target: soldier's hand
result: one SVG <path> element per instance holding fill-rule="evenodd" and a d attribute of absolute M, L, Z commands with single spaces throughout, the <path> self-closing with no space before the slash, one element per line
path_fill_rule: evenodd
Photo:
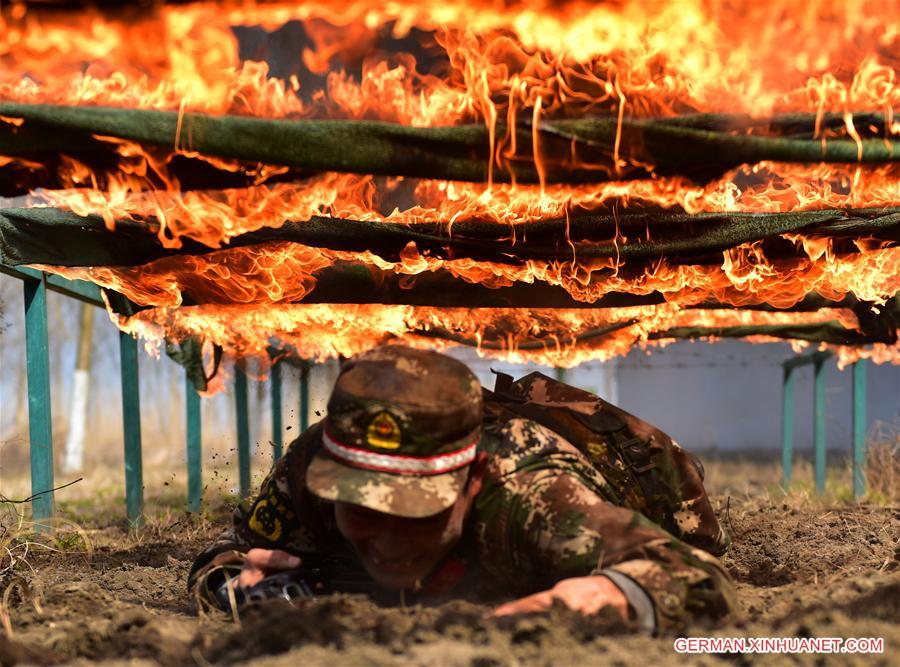
<path fill-rule="evenodd" d="M 552 589 L 536 593 L 502 605 L 493 611 L 495 615 L 502 616 L 543 611 L 552 607 L 554 600 L 560 600 L 571 609 L 586 614 L 594 614 L 607 605 L 617 610 L 626 621 L 630 616 L 630 608 L 626 597 L 618 587 L 607 577 L 599 575 L 564 579 L 557 583 Z"/>
<path fill-rule="evenodd" d="M 267 576 L 280 571 L 297 568 L 302 563 L 300 558 L 285 551 L 254 548 L 246 552 L 241 571 L 236 584 L 243 588 L 249 587 L 258 583 Z"/>

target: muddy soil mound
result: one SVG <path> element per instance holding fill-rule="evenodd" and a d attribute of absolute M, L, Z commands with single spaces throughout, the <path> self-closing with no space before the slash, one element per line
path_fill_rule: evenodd
<path fill-rule="evenodd" d="M 448 642 L 488 650 L 485 655 L 504 656 L 527 653 L 540 654 L 554 646 L 583 645 L 598 639 L 624 634 L 632 630 L 612 611 L 587 618 L 558 605 L 549 613 L 510 618 L 484 618 L 489 609 L 484 606 L 458 601 L 435 607 L 380 608 L 363 596 L 337 596 L 295 606 L 277 601 L 268 602 L 242 614 L 240 629 L 212 642 L 202 653 L 212 663 L 235 664 L 257 657 L 282 653 L 296 647 L 312 644 L 346 652 L 365 645 L 379 645 L 396 655 L 406 653 L 417 646 Z M 490 661 L 481 664 L 497 664 Z"/>
<path fill-rule="evenodd" d="M 734 580 L 760 587 L 779 586 L 793 582 L 813 580 L 841 571 L 850 573 L 865 570 L 869 565 L 883 565 L 885 548 L 889 553 L 895 546 L 892 541 L 900 532 L 900 510 L 865 506 L 834 508 L 814 511 L 784 503 L 779 506 L 751 503 L 732 519 L 733 548 L 725 561 Z M 896 562 L 897 552 L 888 556 Z"/>
<path fill-rule="evenodd" d="M 53 585 L 41 592 L 40 601 L 10 598 L 16 601 L 16 627 L 12 654 L 0 654 L 0 664 L 60 664 L 79 658 L 95 661 L 126 658 L 146 658 L 165 664 L 184 664 L 189 656 L 188 647 L 193 631 L 184 632 L 175 618 L 152 611 L 149 607 L 122 601 L 96 583 L 88 581 L 75 581 Z M 17 647 L 28 651 L 25 656 L 14 654 Z M 21 597 L 21 589 L 15 592 Z"/>
<path fill-rule="evenodd" d="M 820 607 L 841 608 L 858 597 L 872 594 L 874 587 L 883 584 L 881 576 L 900 571 L 900 508 L 864 505 L 828 508 L 807 507 L 800 504 L 770 504 L 756 499 L 730 507 L 726 523 L 733 536 L 733 547 L 722 560 L 737 585 L 740 601 L 749 621 L 790 617 L 800 611 Z"/>
<path fill-rule="evenodd" d="M 216 536 L 224 516 L 205 527 L 179 521 L 134 540 L 120 528 L 107 525 L 90 530 L 94 554 L 30 551 L 27 565 L 0 574 L 0 623 L 8 616 L 10 634 L 0 624 L 0 666 L 57 664 L 150 666 L 225 665 L 329 667 L 363 665 L 442 667 L 491 667 L 503 665 L 574 666 L 602 664 L 722 665 L 720 657 L 677 655 L 671 638 L 631 634 L 615 616 L 582 617 L 560 607 L 543 614 L 504 619 L 489 618 L 490 607 L 457 601 L 438 606 L 384 607 L 358 596 L 338 596 L 296 606 L 272 602 L 243 611 L 239 626 L 223 615 L 198 616 L 184 586 L 191 558 Z M 900 541 L 900 509 L 859 504 L 824 508 L 751 497 L 721 503 L 726 524 L 734 535 L 734 546 L 723 561 L 735 580 L 743 617 L 720 629 L 693 627 L 690 634 L 705 636 L 885 637 L 885 651 L 882 655 L 731 656 L 741 664 L 826 664 L 893 665 L 900 650 Z"/>

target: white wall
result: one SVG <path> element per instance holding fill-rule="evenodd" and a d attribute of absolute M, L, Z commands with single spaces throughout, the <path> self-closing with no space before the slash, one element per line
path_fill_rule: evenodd
<path fill-rule="evenodd" d="M 566 381 L 599 394 L 608 400 L 654 424 L 691 449 L 748 452 L 778 450 L 781 446 L 782 393 L 782 361 L 795 355 L 787 344 L 753 344 L 736 341 L 725 341 L 714 344 L 686 341 L 649 352 L 636 350 L 624 358 L 608 363 L 592 362 L 566 372 Z M 838 371 L 833 360 L 826 363 L 826 444 L 829 449 L 849 450 L 852 436 L 852 381 L 850 369 Z M 869 364 L 868 369 L 868 422 L 900 422 L 900 366 Z M 813 445 L 813 386 L 811 365 L 795 370 L 795 451 L 811 450 Z M 532 366 L 511 365 L 479 358 L 470 350 L 454 352 L 454 356 L 466 361 L 489 388 L 493 386 L 492 367 L 519 377 L 533 370 L 540 370 L 552 376 L 554 369 Z"/>

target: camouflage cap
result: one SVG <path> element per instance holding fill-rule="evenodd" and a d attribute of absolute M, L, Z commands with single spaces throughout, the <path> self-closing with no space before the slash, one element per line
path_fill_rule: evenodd
<path fill-rule="evenodd" d="M 307 486 L 313 493 L 326 500 L 348 502 L 398 516 L 417 518 L 439 513 L 454 503 L 465 484 L 469 465 L 475 457 L 482 425 L 482 389 L 475 375 L 461 362 L 436 352 L 418 350 L 398 345 L 390 345 L 373 349 L 345 363 L 330 397 L 322 433 L 323 445 L 307 470 Z"/>

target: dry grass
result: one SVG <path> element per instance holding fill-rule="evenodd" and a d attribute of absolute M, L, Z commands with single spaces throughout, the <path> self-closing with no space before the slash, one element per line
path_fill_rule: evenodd
<path fill-rule="evenodd" d="M 794 506 L 829 507 L 836 505 L 872 504 L 883 506 L 895 506 L 900 504 L 900 422 L 890 424 L 879 422 L 868 439 L 864 474 L 866 479 L 865 493 L 860 499 L 853 496 L 853 466 L 849 454 L 839 459 L 831 453 L 827 463 L 825 492 L 820 494 L 816 491 L 814 462 L 808 458 L 795 457 L 791 482 L 786 489 L 783 484 L 780 461 L 774 452 L 770 462 L 749 461 L 741 459 L 704 459 L 707 488 L 711 495 L 747 499 L 752 498 L 763 499 L 767 502 L 786 502 Z"/>
<path fill-rule="evenodd" d="M 35 522 L 26 520 L 25 513 L 7 504 L 4 518 L 0 518 L 0 582 L 5 574 L 19 572 L 24 568 L 34 571 L 29 562 L 29 556 L 37 551 L 73 554 L 81 554 L 88 562 L 92 559 L 94 551 L 92 542 L 87 531 L 76 523 L 63 517 L 55 517 L 49 521 Z"/>
<path fill-rule="evenodd" d="M 39 523 L 27 520 L 20 503 L 0 502 L 0 626 L 7 637 L 13 637 L 13 629 L 9 611 L 14 594 L 21 601 L 29 601 L 37 613 L 42 613 L 43 586 L 39 573 L 40 565 L 37 561 L 39 555 L 58 557 L 75 554 L 81 557 L 85 564 L 89 564 L 94 554 L 94 546 L 86 530 L 76 523 L 65 518 L 58 517 Z"/>
<path fill-rule="evenodd" d="M 59 585 L 60 572 L 89 572 L 94 568 L 105 569 L 112 553 L 135 553 L 144 550 L 153 551 L 177 534 L 179 542 L 202 545 L 209 542 L 225 523 L 234 497 L 221 489 L 207 504 L 203 513 L 194 516 L 183 511 L 185 490 L 182 484 L 169 482 L 167 487 L 160 483 L 166 491 L 162 494 L 148 494 L 145 505 L 145 522 L 139 529 L 130 529 L 124 514 L 124 488 L 92 485 L 82 487 L 75 493 L 76 486 L 70 487 L 57 495 L 56 515 L 52 520 L 36 522 L 29 519 L 29 504 L 0 499 L 0 636 L 14 638 L 17 614 L 21 618 L 23 605 L 41 617 L 45 614 L 45 591 Z M 169 471 L 164 478 L 172 479 Z M 92 562 L 99 556 L 99 563 Z"/>
<path fill-rule="evenodd" d="M 879 499 L 886 503 L 893 504 L 900 503 L 900 421 L 896 421 L 892 424 L 879 423 L 870 438 L 867 452 L 866 473 L 869 495 L 874 499 Z"/>

